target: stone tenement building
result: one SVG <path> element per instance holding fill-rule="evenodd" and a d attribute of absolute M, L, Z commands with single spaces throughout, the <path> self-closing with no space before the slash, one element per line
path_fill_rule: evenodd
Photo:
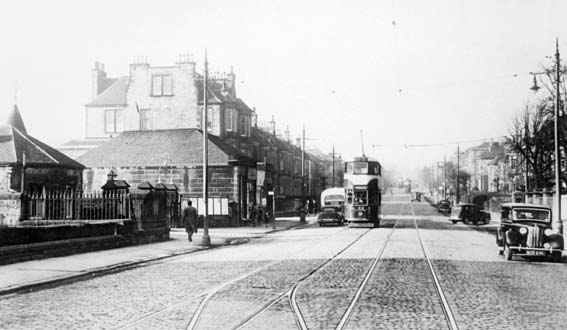
<path fill-rule="evenodd" d="M 104 181 L 112 168 L 120 179 L 127 180 L 133 187 L 145 182 L 155 183 L 161 181 L 175 184 L 180 190 L 182 204 L 192 198 L 198 206 L 202 204 L 202 130 L 201 123 L 204 100 L 204 78 L 196 70 L 196 64 L 187 56 L 182 56 L 174 66 L 152 67 L 145 60 L 130 64 L 130 74 L 125 77 L 109 78 L 102 64 L 96 63 L 92 72 L 93 98 L 86 106 L 86 134 L 84 139 L 69 142 L 59 148 L 86 166 L 83 178 L 85 190 L 97 190 Z M 301 170 L 301 149 L 289 140 L 276 136 L 274 121 L 270 132 L 257 128 L 257 113 L 236 96 L 235 74 L 231 72 L 211 75 L 207 85 L 208 117 L 211 174 L 210 183 L 210 212 L 219 224 L 236 225 L 240 219 L 248 217 L 249 206 L 260 203 L 271 210 L 273 202 L 267 192 L 272 190 L 276 192 L 276 209 L 282 211 L 293 209 L 298 205 L 302 187 Z M 305 169 L 306 194 L 315 200 L 322 189 L 319 178 L 327 174 L 322 157 L 306 153 Z"/>

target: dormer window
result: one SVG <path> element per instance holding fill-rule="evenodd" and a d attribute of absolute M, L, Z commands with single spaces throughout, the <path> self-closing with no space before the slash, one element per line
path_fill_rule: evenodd
<path fill-rule="evenodd" d="M 153 75 L 152 78 L 152 96 L 169 96 L 173 95 L 172 90 L 172 79 L 171 75 Z"/>

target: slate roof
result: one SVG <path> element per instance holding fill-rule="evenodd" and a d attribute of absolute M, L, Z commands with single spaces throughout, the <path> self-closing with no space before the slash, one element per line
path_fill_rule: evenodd
<path fill-rule="evenodd" d="M 67 168 L 80 169 L 84 168 L 84 166 L 55 149 L 27 134 L 24 124 L 17 105 L 15 105 L 8 118 L 6 125 L 0 127 L 0 165 L 9 165 L 22 164 L 25 152 L 26 165 L 41 166 L 55 166 Z"/>
<path fill-rule="evenodd" d="M 27 166 L 52 166 L 76 169 L 81 169 L 85 167 L 78 162 L 68 157 L 62 153 L 38 140 L 17 129 L 16 127 L 11 126 L 6 129 L 5 127 L 0 130 L 2 133 L 0 136 L 0 165 L 14 165 L 23 163 L 23 155 L 25 152 L 25 161 Z"/>
<path fill-rule="evenodd" d="M 123 167 L 162 166 L 166 163 L 173 166 L 202 166 L 202 131 L 197 129 L 174 129 L 172 130 L 135 131 L 127 131 L 80 156 L 77 160 L 89 167 Z M 248 157 L 233 147 L 223 142 L 216 136 L 210 135 L 208 144 L 209 160 L 209 165 L 228 165 L 230 161 L 248 159 Z"/>
<path fill-rule="evenodd" d="M 127 93 L 129 81 L 129 77 L 121 77 L 112 82 L 109 86 L 105 89 L 93 100 L 86 105 L 90 107 L 117 106 L 127 106 Z M 109 79 L 110 82 L 114 79 Z"/>
<path fill-rule="evenodd" d="M 227 104 L 233 106 L 241 111 L 241 114 L 247 114 L 249 115 L 253 113 L 252 109 L 245 104 L 244 101 L 236 97 L 232 96 L 228 90 L 224 90 L 223 84 L 215 80 L 211 79 L 207 86 L 207 100 L 208 104 Z M 196 82 L 198 93 L 198 103 L 203 105 L 204 99 L 204 91 L 203 80 L 197 80 Z"/>

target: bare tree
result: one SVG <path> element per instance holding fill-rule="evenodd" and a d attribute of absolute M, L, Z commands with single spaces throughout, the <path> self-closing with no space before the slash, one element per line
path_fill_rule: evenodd
<path fill-rule="evenodd" d="M 508 139 L 516 153 L 520 154 L 528 166 L 528 172 L 531 177 L 529 184 L 530 189 L 538 189 L 550 187 L 550 182 L 553 176 L 554 135 L 553 134 L 554 130 L 553 113 L 550 109 L 548 100 L 544 100 L 535 105 L 526 103 L 522 110 L 513 120 L 510 134 Z"/>

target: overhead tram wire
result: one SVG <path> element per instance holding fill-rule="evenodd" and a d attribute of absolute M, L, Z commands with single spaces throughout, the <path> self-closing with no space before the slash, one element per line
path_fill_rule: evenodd
<path fill-rule="evenodd" d="M 402 147 L 406 148 L 427 147 L 431 147 L 451 145 L 476 142 L 488 141 L 498 139 L 505 138 L 508 136 L 502 135 L 504 136 L 499 136 L 487 138 L 483 138 L 467 140 L 463 140 L 444 142 L 440 143 L 418 144 L 371 144 L 372 148 L 381 147 Z"/>

